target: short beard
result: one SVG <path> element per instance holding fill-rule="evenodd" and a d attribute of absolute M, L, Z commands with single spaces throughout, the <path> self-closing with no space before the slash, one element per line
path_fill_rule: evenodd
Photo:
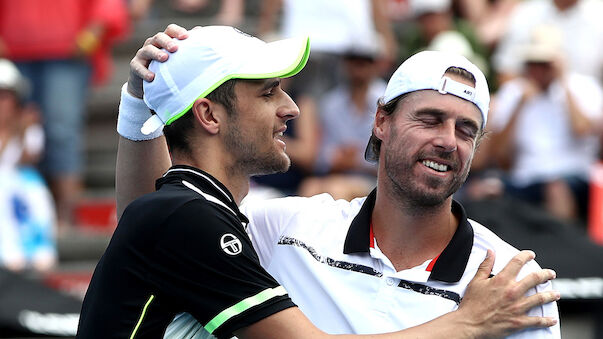
<path fill-rule="evenodd" d="M 412 175 L 412 170 L 416 163 L 416 159 L 410 162 L 401 162 L 398 158 L 399 155 L 392 152 L 385 152 L 385 172 L 391 184 L 391 191 L 395 198 L 409 211 L 415 211 L 419 214 L 427 210 L 440 206 L 464 184 L 469 172 L 469 166 L 461 173 L 453 178 L 452 182 L 448 183 L 448 189 L 443 192 L 439 191 L 433 192 L 429 189 L 436 189 L 443 183 L 436 178 L 429 178 L 426 183 L 427 189 L 420 188 L 415 185 Z"/>
<path fill-rule="evenodd" d="M 236 163 L 231 169 L 233 173 L 245 173 L 250 176 L 255 175 L 261 175 L 286 172 L 289 168 L 291 163 L 287 155 L 283 156 L 275 152 L 261 152 L 255 143 L 243 141 L 240 125 L 237 120 L 236 113 L 230 115 L 229 127 L 226 135 L 225 142 L 226 150 L 234 155 Z"/>

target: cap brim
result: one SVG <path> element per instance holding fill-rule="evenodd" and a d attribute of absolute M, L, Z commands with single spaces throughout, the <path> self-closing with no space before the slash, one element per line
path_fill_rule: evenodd
<path fill-rule="evenodd" d="M 281 40 L 265 44 L 254 50 L 250 50 L 244 64 L 240 67 L 238 72 L 226 76 L 202 93 L 198 96 L 201 98 L 206 96 L 222 84 L 231 79 L 263 79 L 279 77 L 283 78 L 290 77 L 300 72 L 305 66 L 309 57 L 310 51 L 310 40 L 308 36 L 303 38 L 293 38 Z M 166 121 L 166 126 L 176 120 L 189 110 L 193 103 L 183 110 Z"/>
<path fill-rule="evenodd" d="M 234 74 L 231 78 L 250 79 L 261 79 L 277 77 L 287 78 L 294 75 L 301 71 L 306 64 L 309 57 L 310 49 L 310 42 L 308 37 L 303 38 L 291 38 L 268 43 L 255 51 L 251 51 L 245 63 L 241 68 L 238 74 Z"/>
<path fill-rule="evenodd" d="M 377 156 L 375 153 L 373 149 L 374 135 L 371 134 L 371 136 L 367 145 L 365 149 L 364 155 L 364 159 L 369 162 L 373 163 L 377 162 Z"/>

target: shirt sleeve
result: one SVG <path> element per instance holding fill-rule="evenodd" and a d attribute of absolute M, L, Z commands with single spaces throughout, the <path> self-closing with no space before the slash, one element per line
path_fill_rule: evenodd
<path fill-rule="evenodd" d="M 528 329 L 518 332 L 508 337 L 511 339 L 561 339 L 560 330 L 560 324 L 559 322 L 555 325 L 549 328 L 535 329 L 537 328 Z M 542 317 L 544 316 L 559 319 L 557 304 L 556 302 L 552 302 L 539 307 L 535 307 L 528 311 L 528 316 L 537 316 Z M 520 272 L 518 277 L 518 281 L 528 274 L 540 269 L 540 266 L 534 261 L 530 261 Z M 543 284 L 538 285 L 534 288 L 529 290 L 526 295 L 532 295 L 538 293 L 552 290 L 552 285 L 550 281 Z"/>
<path fill-rule="evenodd" d="M 574 96 L 576 103 L 584 114 L 595 123 L 599 123 L 603 114 L 603 90 L 595 78 L 594 78 L 573 73 L 570 75 L 568 80 L 571 94 Z"/>
<path fill-rule="evenodd" d="M 285 228 L 289 224 L 290 216 L 298 210 L 297 206 L 301 203 L 303 198 L 292 197 L 282 198 L 259 201 L 251 201 L 241 206 L 241 212 L 249 218 L 248 232 L 251 238 L 253 245 L 259 256 L 260 262 L 263 267 L 269 267 L 272 257 L 273 250 Z"/>
<path fill-rule="evenodd" d="M 167 220 L 160 234 L 154 252 L 157 264 L 149 276 L 154 279 L 153 284 L 157 286 L 158 299 L 163 298 L 164 302 L 173 304 L 176 309 L 192 314 L 209 333 L 219 337 L 230 337 L 235 330 L 249 325 L 289 307 L 295 306 L 289 298 L 286 290 L 275 281 L 260 265 L 257 255 L 239 220 L 229 211 L 217 205 L 201 200 L 193 200 L 177 209 Z"/>

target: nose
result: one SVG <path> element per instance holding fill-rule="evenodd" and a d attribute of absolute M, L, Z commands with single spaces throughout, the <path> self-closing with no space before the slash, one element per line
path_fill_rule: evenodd
<path fill-rule="evenodd" d="M 283 96 L 283 101 L 279 107 L 277 111 L 278 117 L 283 119 L 286 121 L 297 118 L 300 114 L 300 110 L 296 104 L 286 92 Z"/>
<path fill-rule="evenodd" d="M 455 124 L 451 122 L 446 122 L 442 124 L 440 129 L 438 129 L 438 134 L 434 140 L 435 147 L 440 149 L 447 153 L 451 153 L 457 150 L 456 128 Z"/>

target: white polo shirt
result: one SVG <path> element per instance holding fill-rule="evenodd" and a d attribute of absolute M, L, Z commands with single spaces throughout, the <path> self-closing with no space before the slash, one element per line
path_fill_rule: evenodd
<path fill-rule="evenodd" d="M 492 274 L 497 274 L 518 251 L 480 224 L 466 218 L 466 213 L 459 203 L 453 202 L 453 210 L 461 222 L 450 243 L 436 259 L 426 261 L 422 265 L 397 272 L 388 258 L 380 251 L 371 234 L 370 221 L 376 195 L 374 190 L 369 196 L 351 201 L 335 200 L 329 195 L 323 194 L 308 198 L 292 197 L 263 201 L 250 201 L 240 210 L 250 218 L 249 232 L 263 267 L 285 287 L 292 299 L 317 327 L 331 334 L 351 333 L 364 334 L 396 331 L 423 323 L 449 312 L 456 310 L 468 284 L 474 276 L 488 249 L 496 251 L 496 261 Z M 559 324 L 551 328 L 528 330 L 515 334 L 511 338 L 560 338 Z M 530 310 L 530 315 L 558 317 L 557 306 L 553 303 Z M 540 267 L 533 260 L 522 269 L 519 279 Z M 551 283 L 546 283 L 529 292 L 551 290 Z"/>

